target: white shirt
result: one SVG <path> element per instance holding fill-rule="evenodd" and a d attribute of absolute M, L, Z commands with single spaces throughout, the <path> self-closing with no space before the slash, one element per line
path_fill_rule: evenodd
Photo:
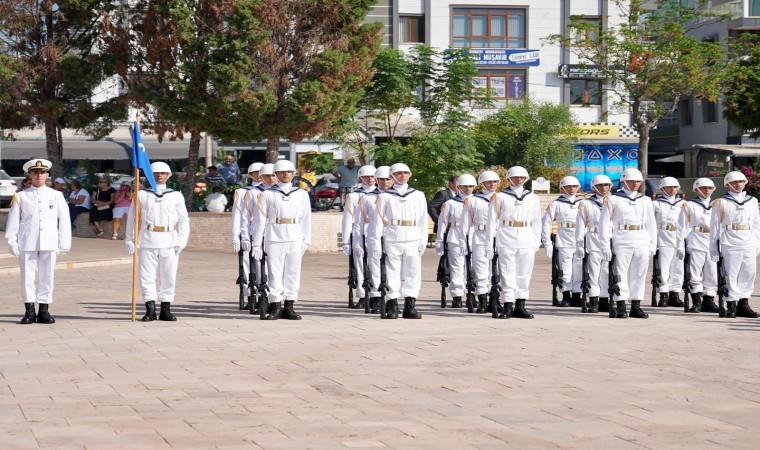
<path fill-rule="evenodd" d="M 382 231 L 385 242 L 404 242 L 419 241 L 420 245 L 427 245 L 428 224 L 427 203 L 423 193 L 405 185 L 394 184 L 393 187 L 381 193 L 377 202 L 379 215 L 384 225 Z"/>
<path fill-rule="evenodd" d="M 311 239 L 311 207 L 308 195 L 305 191 L 294 186 L 290 183 L 276 183 L 278 184 L 261 193 L 258 198 L 258 204 L 266 220 L 265 224 L 256 224 L 253 237 L 254 246 L 263 241 L 268 242 L 293 242 L 302 241 L 305 245 L 310 245 Z"/>
<path fill-rule="evenodd" d="M 686 245 L 689 251 L 694 251 L 709 252 L 709 245 L 711 220 L 712 216 L 711 199 L 698 197 L 685 202 L 685 206 L 681 210 L 678 222 L 679 233 L 682 239 L 686 239 Z"/>
<path fill-rule="evenodd" d="M 658 228 L 658 247 L 677 248 L 683 248 L 684 245 L 682 235 L 678 233 L 677 226 L 678 221 L 685 204 L 682 198 L 674 196 L 659 195 L 653 203 L 655 218 Z M 674 228 L 672 231 L 666 228 Z"/>
<path fill-rule="evenodd" d="M 578 215 L 576 223 L 576 243 L 577 247 L 582 247 L 585 239 L 586 245 L 587 252 L 601 252 L 607 248 L 601 240 L 601 234 L 600 232 L 603 198 L 595 194 L 580 203 L 578 210 Z M 608 222 L 608 235 L 611 235 L 611 228 L 612 224 Z"/>
<path fill-rule="evenodd" d="M 491 220 L 494 225 L 491 236 L 496 236 L 496 247 L 501 247 L 525 249 L 539 249 L 542 230 L 540 199 L 528 189 L 513 186 L 497 194 L 491 204 Z M 525 226 L 509 226 L 509 222 L 522 222 Z"/>
<path fill-rule="evenodd" d="M 343 245 L 349 245 L 350 240 L 353 232 L 353 227 L 357 219 L 359 212 L 359 203 L 362 197 L 367 193 L 375 190 L 377 186 L 361 184 L 361 187 L 353 192 L 349 193 L 344 204 L 344 208 L 342 218 L 342 222 L 341 226 Z"/>
<path fill-rule="evenodd" d="M 382 191 L 375 189 L 360 198 L 355 215 L 355 219 L 352 232 L 354 239 L 354 248 L 374 246 L 373 248 L 380 248 L 380 238 L 383 232 L 383 224 L 378 213 L 378 201 L 379 195 Z"/>
<path fill-rule="evenodd" d="M 757 199 L 743 192 L 737 193 L 730 192 L 715 200 L 712 207 L 710 239 L 711 252 L 717 252 L 717 241 L 720 240 L 720 246 L 756 248 L 760 239 L 760 216 Z M 732 229 L 744 226 L 751 228 L 746 230 Z"/>
<path fill-rule="evenodd" d="M 158 184 L 156 192 L 149 189 L 143 189 L 139 191 L 140 218 L 138 244 L 140 248 L 154 249 L 178 247 L 183 248 L 187 245 L 190 230 L 188 213 L 185 204 L 184 196 L 180 192 L 168 189 L 165 184 Z M 134 243 L 134 220 L 128 220 L 125 241 Z M 134 217 L 135 202 L 133 202 L 128 213 L 130 219 Z M 156 227 L 162 228 L 164 231 L 158 231 Z"/>
<path fill-rule="evenodd" d="M 563 193 L 547 207 L 542 223 L 542 234 L 541 238 L 544 246 L 547 247 L 551 244 L 551 234 L 553 222 L 557 221 L 558 227 L 554 245 L 558 248 L 576 248 L 576 229 L 571 226 L 576 226 L 577 216 L 581 200 L 575 196 L 569 196 Z"/>
<path fill-rule="evenodd" d="M 461 216 L 462 228 L 471 230 L 470 239 L 470 245 L 489 246 L 493 245 L 492 234 L 489 239 L 489 232 L 492 228 L 489 216 L 489 211 L 491 200 L 495 194 L 491 191 L 484 190 L 479 193 L 470 196 L 463 202 L 463 212 Z"/>
<path fill-rule="evenodd" d="M 92 205 L 90 195 L 83 187 L 77 191 L 72 191 L 68 198 L 73 199 L 77 199 L 83 197 L 85 198 L 83 202 L 78 205 L 73 205 L 83 207 L 87 209 L 91 209 Z"/>
<path fill-rule="evenodd" d="M 450 245 L 460 246 L 464 247 L 468 242 L 467 238 L 472 235 L 471 229 L 466 228 L 462 218 L 464 211 L 464 202 L 471 196 L 458 195 L 444 203 L 439 216 L 439 222 L 436 243 L 443 243 L 447 228 L 448 229 L 447 242 Z"/>
<path fill-rule="evenodd" d="M 8 214 L 6 225 L 5 237 L 10 247 L 18 247 L 20 251 L 53 251 L 71 248 L 71 225 L 68 206 L 63 196 L 60 192 L 45 186 L 39 188 L 32 186 L 23 191 L 16 193 L 11 202 L 11 208 Z"/>
<path fill-rule="evenodd" d="M 222 193 L 213 193 L 207 196 L 206 202 L 206 206 L 208 211 L 218 213 L 224 212 L 225 209 L 228 202 L 226 196 Z"/>
<path fill-rule="evenodd" d="M 616 246 L 633 247 L 646 246 L 651 253 L 657 249 L 657 227 L 652 202 L 650 198 L 635 191 L 622 190 L 610 195 L 605 198 L 601 219 L 601 241 L 608 249 L 612 240 Z M 639 229 L 629 229 L 635 226 Z"/>

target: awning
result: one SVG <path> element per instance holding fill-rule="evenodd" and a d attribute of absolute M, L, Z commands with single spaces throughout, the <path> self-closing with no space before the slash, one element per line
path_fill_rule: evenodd
<path fill-rule="evenodd" d="M 130 160 L 131 138 L 106 138 L 99 140 L 68 138 L 63 138 L 63 160 Z M 20 139 L 13 141 L 0 141 L 1 150 L 0 157 L 4 160 L 27 160 L 33 157 L 45 157 L 45 140 L 37 139 Z M 187 158 L 189 146 L 189 140 L 170 141 L 166 139 L 160 144 L 155 136 L 143 136 L 143 142 L 151 159 L 170 160 L 183 159 Z M 204 152 L 202 142 L 200 152 Z"/>
<path fill-rule="evenodd" d="M 693 146 L 699 149 L 731 152 L 733 157 L 748 158 L 760 157 L 760 145 L 755 144 L 743 145 L 730 145 L 716 144 L 712 145 L 708 144 L 698 144 Z"/>
<path fill-rule="evenodd" d="M 680 155 L 676 155 L 663 158 L 655 160 L 656 162 L 667 163 L 683 163 L 684 161 L 684 154 L 678 154 Z"/>

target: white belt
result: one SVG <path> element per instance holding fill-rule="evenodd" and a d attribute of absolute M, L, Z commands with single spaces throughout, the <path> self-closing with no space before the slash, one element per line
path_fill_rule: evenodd
<path fill-rule="evenodd" d="M 483 231 L 487 229 L 487 226 L 485 225 L 475 225 L 473 228 L 477 231 Z"/>
<path fill-rule="evenodd" d="M 513 227 L 517 228 L 526 227 L 530 226 L 531 222 L 529 221 L 522 221 L 506 220 L 502 220 L 501 223 L 502 226 Z"/>
<path fill-rule="evenodd" d="M 748 223 L 733 223 L 725 226 L 726 230 L 744 231 L 751 230 L 751 225 Z"/>
<path fill-rule="evenodd" d="M 618 230 L 627 230 L 631 231 L 640 230 L 645 230 L 645 227 L 646 228 L 644 224 L 622 224 L 618 225 Z"/>
<path fill-rule="evenodd" d="M 302 221 L 298 218 L 279 218 L 275 219 L 274 223 L 279 224 L 297 224 L 301 222 Z"/>
<path fill-rule="evenodd" d="M 695 226 L 694 228 L 693 226 L 693 231 L 701 233 L 710 233 L 710 227 L 699 227 Z"/>
<path fill-rule="evenodd" d="M 150 231 L 157 232 L 169 232 L 174 231 L 175 227 L 173 226 L 160 226 L 149 224 L 145 226 L 145 228 Z"/>
<path fill-rule="evenodd" d="M 675 224 L 658 224 L 658 228 L 665 231 L 677 231 L 677 225 Z"/>
<path fill-rule="evenodd" d="M 558 228 L 576 228 L 576 223 L 574 222 L 568 222 L 564 223 L 558 223 Z"/>
<path fill-rule="evenodd" d="M 395 219 L 390 221 L 390 225 L 407 226 L 416 226 L 418 221 L 414 220 L 397 220 Z"/>

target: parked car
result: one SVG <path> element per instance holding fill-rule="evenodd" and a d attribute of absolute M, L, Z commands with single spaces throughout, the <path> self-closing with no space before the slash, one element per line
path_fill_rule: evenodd
<path fill-rule="evenodd" d="M 330 174 L 325 174 L 320 177 L 314 189 L 314 192 L 312 208 L 318 211 L 325 211 L 330 209 L 334 206 L 340 206 L 339 189 L 339 184 L 337 178 Z"/>
<path fill-rule="evenodd" d="M 4 208 L 9 206 L 12 199 L 17 190 L 17 184 L 15 180 L 7 174 L 4 170 L 0 169 L 0 207 Z"/>

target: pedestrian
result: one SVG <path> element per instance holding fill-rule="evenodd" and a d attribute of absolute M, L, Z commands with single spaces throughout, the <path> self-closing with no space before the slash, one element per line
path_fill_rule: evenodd
<path fill-rule="evenodd" d="M 541 209 L 539 197 L 523 186 L 530 178 L 526 169 L 520 166 L 515 166 L 508 169 L 507 176 L 511 186 L 497 194 L 491 202 L 489 223 L 493 224 L 489 232 L 489 240 L 495 236 L 495 245 L 499 258 L 501 294 L 504 300 L 503 313 L 498 317 L 505 320 L 511 317 L 529 319 L 534 317 L 526 308 L 525 304 L 529 294 L 529 286 L 535 259 L 535 254 L 539 248 L 541 240 Z"/>
<path fill-rule="evenodd" d="M 83 189 L 82 183 L 75 179 L 72 183 L 72 191 L 69 196 L 68 202 L 69 206 L 71 226 L 72 230 L 76 228 L 75 223 L 75 219 L 79 214 L 90 211 L 92 207 L 90 196 L 86 189 Z"/>
<path fill-rule="evenodd" d="M 220 187 L 225 188 L 227 184 L 224 178 L 220 175 L 217 167 L 212 165 L 207 168 L 207 172 L 204 176 L 204 180 L 206 181 L 207 185 L 207 190 L 212 192 L 214 187 Z"/>
<path fill-rule="evenodd" d="M 612 301 L 616 301 L 614 315 L 610 311 L 610 317 L 629 318 L 626 303 L 629 299 L 631 304 L 630 317 L 639 318 L 648 318 L 648 314 L 641 309 L 641 302 L 644 296 L 649 259 L 655 255 L 657 246 L 657 228 L 652 201 L 649 197 L 639 193 L 639 189 L 644 179 L 641 171 L 629 167 L 621 175 L 622 189 L 605 198 L 600 229 L 602 242 L 605 246 L 605 260 L 610 261 L 614 254 L 615 262 L 612 268 L 618 281 L 619 294 L 614 298 L 610 296 L 610 308 L 613 308 Z"/>
<path fill-rule="evenodd" d="M 684 307 L 683 301 L 679 297 L 683 285 L 684 275 L 684 266 L 683 262 L 685 255 L 683 233 L 679 233 L 678 221 L 685 204 L 682 198 L 676 194 L 680 189 L 680 183 L 673 177 L 665 177 L 660 180 L 659 189 L 663 192 L 656 196 L 653 205 L 657 229 L 658 240 L 657 247 L 657 256 L 663 282 L 658 288 L 659 298 L 658 307 Z"/>
<path fill-rule="evenodd" d="M 46 186 L 46 181 L 53 163 L 45 159 L 32 159 L 24 164 L 23 169 L 31 178 L 31 187 L 14 195 L 6 222 L 5 237 L 11 253 L 19 259 L 21 278 L 21 296 L 25 306 L 25 313 L 19 323 L 24 324 L 38 323 L 51 324 L 55 322 L 49 311 L 49 305 L 53 302 L 54 276 L 57 255 L 67 253 L 71 247 L 71 221 L 67 220 L 69 211 L 65 199 L 62 194 Z M 39 314 L 35 310 L 35 303 L 39 303 Z M 38 278 L 37 287 L 34 280 Z"/>
<path fill-rule="evenodd" d="M 235 190 L 233 198 L 230 238 L 232 243 L 233 250 L 243 257 L 238 259 L 242 260 L 242 270 L 245 275 L 243 295 L 247 298 L 250 296 L 250 286 L 248 278 L 251 270 L 250 265 L 250 252 L 249 219 L 251 212 L 250 210 L 251 206 L 247 199 L 248 194 L 254 191 L 258 191 L 258 187 L 261 183 L 259 173 L 263 163 L 258 162 L 251 164 L 248 168 L 248 174 L 251 179 L 251 183 L 247 186 Z M 243 311 L 249 305 L 243 304 Z M 247 242 L 247 245 L 242 246 L 241 242 Z M 239 254 L 242 250 L 243 254 Z"/>
<path fill-rule="evenodd" d="M 53 186 L 54 189 L 61 192 L 65 198 L 69 197 L 68 196 L 68 192 L 66 189 L 66 182 L 64 178 L 58 177 L 59 178 L 55 178 Z"/>
<path fill-rule="evenodd" d="M 686 240 L 685 250 L 689 255 L 689 266 L 684 269 L 689 270 L 690 278 L 689 292 L 691 293 L 692 305 L 688 312 L 692 313 L 709 312 L 716 313 L 720 311 L 714 300 L 717 290 L 717 263 L 710 258 L 710 231 L 712 212 L 712 203 L 711 196 L 715 189 L 713 181 L 708 178 L 698 178 L 693 184 L 693 191 L 697 194 L 695 198 L 689 200 L 682 209 L 678 221 L 680 235 Z"/>
<path fill-rule="evenodd" d="M 393 187 L 381 193 L 378 200 L 378 213 L 384 224 L 383 231 L 383 249 L 386 255 L 386 269 L 389 300 L 386 304 L 386 319 L 398 319 L 398 297 L 403 296 L 405 299 L 402 317 L 406 319 L 420 319 L 421 315 L 416 310 L 416 302 L 421 286 L 421 258 L 427 247 L 428 220 L 426 199 L 423 193 L 409 186 L 408 182 L 412 174 L 408 166 L 402 162 L 391 165 L 390 174 L 394 181 Z"/>
<path fill-rule="evenodd" d="M 442 189 L 435 193 L 432 199 L 428 204 L 428 213 L 433 221 L 434 223 L 434 232 L 438 234 L 438 222 L 442 207 L 446 202 L 456 197 L 459 192 L 457 189 L 457 182 L 458 176 L 453 176 L 448 179 L 448 184 L 447 188 Z"/>
<path fill-rule="evenodd" d="M 127 181 L 123 181 L 114 198 L 113 221 L 113 232 L 111 237 L 112 241 L 118 239 L 118 235 L 123 219 L 127 214 L 132 203 L 132 189 L 131 184 Z"/>
<path fill-rule="evenodd" d="M 332 174 L 338 178 L 339 188 L 339 195 L 341 199 L 341 212 L 343 209 L 343 205 L 346 199 L 346 195 L 355 189 L 358 182 L 358 173 L 359 169 L 354 158 L 349 158 L 344 165 L 339 166 Z"/>
<path fill-rule="evenodd" d="M 106 222 L 113 220 L 113 214 L 112 210 L 116 191 L 111 187 L 109 178 L 101 178 L 98 185 L 98 189 L 92 192 L 91 200 L 93 204 L 93 208 L 90 213 L 89 218 L 90 224 L 94 225 L 97 236 L 102 236 L 104 233 L 103 227 Z"/>
<path fill-rule="evenodd" d="M 747 178 L 742 172 L 732 171 L 724 176 L 724 186 L 728 188 L 728 192 L 714 202 L 712 207 L 710 233 L 710 256 L 716 262 L 723 257 L 723 269 L 728 290 L 726 298 L 726 311 L 719 311 L 728 318 L 742 317 L 756 318 L 760 315 L 749 306 L 749 299 L 753 293 L 756 275 L 756 259 L 760 251 L 760 216 L 757 199 L 744 191 L 747 184 Z"/>
<path fill-rule="evenodd" d="M 354 265 L 356 276 L 356 295 L 360 300 L 352 305 L 354 309 L 363 309 L 365 306 L 364 272 L 363 267 L 363 251 L 359 252 L 354 252 L 351 244 L 361 238 L 354 235 L 354 225 L 359 213 L 358 211 L 361 198 L 367 193 L 376 190 L 375 179 L 376 168 L 370 165 L 364 165 L 359 170 L 359 179 L 361 186 L 356 190 L 348 194 L 342 216 L 342 249 L 344 254 L 353 260 L 349 263 Z"/>
<path fill-rule="evenodd" d="M 17 192 L 20 192 L 27 189 L 32 186 L 32 182 L 31 178 L 27 177 L 25 177 L 22 181 L 19 187 L 17 188 Z"/>
<path fill-rule="evenodd" d="M 267 255 L 267 270 L 269 285 L 269 308 L 265 320 L 276 320 L 280 318 L 291 320 L 300 320 L 301 316 L 294 311 L 294 304 L 298 299 L 300 287 L 301 261 L 311 242 L 311 209 L 307 193 L 292 184 L 296 169 L 290 160 L 280 160 L 275 163 L 273 169 L 277 179 L 277 184 L 259 195 L 258 205 L 267 220 L 266 225 L 260 224 L 254 229 L 252 253 L 255 259 L 261 260 L 264 251 Z"/>
<path fill-rule="evenodd" d="M 221 213 L 225 212 L 228 202 L 227 198 L 224 193 L 224 188 L 216 186 L 212 187 L 212 193 L 208 195 L 205 201 L 205 207 L 208 212 L 217 213 Z"/>
<path fill-rule="evenodd" d="M 224 180 L 227 186 L 230 186 L 236 184 L 240 181 L 241 176 L 241 172 L 239 166 L 235 161 L 233 155 L 227 154 L 225 157 L 224 163 L 219 166 L 218 169 L 219 174 Z"/>
<path fill-rule="evenodd" d="M 609 280 L 609 266 L 605 258 L 605 250 L 607 246 L 602 242 L 600 233 L 602 208 L 605 198 L 611 193 L 612 181 L 608 176 L 600 174 L 593 177 L 591 184 L 594 194 L 582 201 L 578 208 L 577 226 L 575 235 L 576 243 L 576 258 L 588 257 L 586 267 L 589 284 L 589 313 L 609 312 L 608 284 Z M 609 229 L 607 235 L 612 235 Z"/>
<path fill-rule="evenodd" d="M 182 194 L 167 187 L 166 183 L 171 175 L 171 168 L 164 162 L 153 162 L 150 167 L 155 178 L 156 190 L 146 189 L 139 190 L 139 231 L 134 230 L 134 220 L 128 220 L 125 241 L 126 252 L 133 255 L 138 247 L 138 273 L 142 295 L 146 312 L 141 321 L 177 321 L 176 317 L 171 312 L 170 307 L 175 298 L 176 276 L 180 254 L 187 244 L 190 230 L 188 213 L 185 204 L 185 200 Z M 130 218 L 134 218 L 135 202 L 127 213 Z M 156 317 L 155 302 L 160 301 L 160 314 Z M 156 289 L 157 273 L 160 287 Z"/>

